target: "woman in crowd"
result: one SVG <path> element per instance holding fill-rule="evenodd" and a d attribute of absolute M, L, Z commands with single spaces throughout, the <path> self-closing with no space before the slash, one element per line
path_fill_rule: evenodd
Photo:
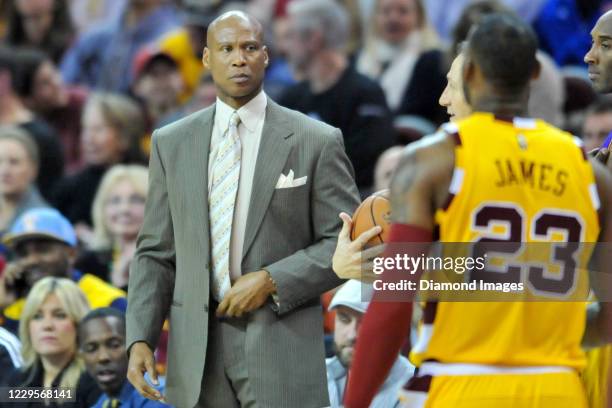
<path fill-rule="evenodd" d="M 442 92 L 446 84 L 446 69 L 442 52 L 438 48 L 437 36 L 428 25 L 422 0 L 376 0 L 371 21 L 368 27 L 363 51 L 359 54 L 356 67 L 358 71 L 378 81 L 383 89 L 389 106 L 395 115 L 416 115 L 424 118 L 435 124 L 442 124 L 447 118 L 445 112 L 437 103 L 438 97 Z"/>
<path fill-rule="evenodd" d="M 129 266 L 136 248 L 136 239 L 143 222 L 145 203 L 148 186 L 148 172 L 146 167 L 138 165 L 116 165 L 105 174 L 94 200 L 92 212 L 94 227 L 90 252 L 86 250 L 76 264 L 77 268 L 97 275 L 119 288 L 127 290 Z"/>
<path fill-rule="evenodd" d="M 77 232 L 82 241 L 89 242 L 87 228 L 92 225 L 91 214 L 92 203 L 101 180 L 107 170 L 115 164 L 144 163 L 144 157 L 141 147 L 141 141 L 146 131 L 146 126 L 142 111 L 134 101 L 122 95 L 105 93 L 95 93 L 90 96 L 85 106 L 82 120 L 81 155 L 85 168 L 79 172 L 62 180 L 57 187 L 54 204 L 77 228 Z"/>
<path fill-rule="evenodd" d="M 88 94 L 87 90 L 78 86 L 65 84 L 62 78 L 58 68 L 48 55 L 41 51 L 34 49 L 24 49 L 20 51 L 19 69 L 23 79 L 20 94 L 28 109 L 47 123 L 53 128 L 59 137 L 63 148 L 67 174 L 71 174 L 81 169 L 80 152 L 81 120 L 83 110 Z"/>
<path fill-rule="evenodd" d="M 84 365 L 77 351 L 77 326 L 79 321 L 90 309 L 88 302 L 78 286 L 72 281 L 66 278 L 46 277 L 37 282 L 32 288 L 25 302 L 22 316 L 20 322 L 19 334 L 22 345 L 23 366 L 10 374 L 7 386 L 13 387 L 66 387 L 71 389 L 78 402 L 61 404 L 64 407 L 78 406 L 85 389 L 89 389 L 91 382 L 81 376 L 85 370 Z M 16 407 L 42 406 L 41 402 L 31 402 L 15 403 Z M 51 401 L 50 406 L 58 405 Z"/>
<path fill-rule="evenodd" d="M 0 236 L 11 227 L 14 221 L 23 213 L 32 208 L 49 206 L 41 196 L 35 184 L 39 163 L 39 153 L 36 144 L 26 132 L 18 127 L 8 126 L 0 126 Z"/>
<path fill-rule="evenodd" d="M 36 48 L 49 54 L 57 64 L 60 60 L 64 53 L 71 44 L 75 34 L 68 6 L 67 0 L 14 0 L 10 9 L 7 33 L 5 39 L 7 44 L 18 47 L 26 46 Z"/>

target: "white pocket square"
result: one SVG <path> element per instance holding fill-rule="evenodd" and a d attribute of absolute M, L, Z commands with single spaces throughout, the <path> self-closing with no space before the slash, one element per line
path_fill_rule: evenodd
<path fill-rule="evenodd" d="M 294 173 L 291 169 L 286 176 L 281 173 L 276 185 L 275 189 L 289 188 L 298 187 L 306 184 L 307 176 L 299 177 L 301 178 L 294 179 Z"/>

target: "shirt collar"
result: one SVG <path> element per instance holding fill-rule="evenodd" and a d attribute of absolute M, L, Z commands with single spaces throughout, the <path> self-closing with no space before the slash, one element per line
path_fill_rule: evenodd
<path fill-rule="evenodd" d="M 247 103 L 237 110 L 239 117 L 240 115 L 241 122 L 249 132 L 253 132 L 256 130 L 258 121 L 263 119 L 267 105 L 267 96 L 263 90 Z M 234 111 L 234 109 L 224 102 L 217 98 L 216 103 L 216 115 L 215 124 L 224 130 L 227 128 L 230 118 Z"/>
<path fill-rule="evenodd" d="M 122 388 L 119 396 L 119 400 L 122 402 L 126 402 L 128 401 L 135 390 L 135 389 L 130 382 L 126 379 Z"/>

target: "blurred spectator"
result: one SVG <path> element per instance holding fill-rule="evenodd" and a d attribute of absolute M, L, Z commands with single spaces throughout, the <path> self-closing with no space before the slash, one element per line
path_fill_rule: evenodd
<path fill-rule="evenodd" d="M 27 131 L 37 144 L 40 155 L 40 165 L 37 180 L 37 185 L 43 197 L 48 200 L 51 196 L 54 185 L 63 175 L 64 161 L 61 144 L 54 131 L 46 123 L 35 117 L 33 113 L 25 105 L 22 96 L 30 86 L 20 69 L 22 51 L 0 46 L 0 125 L 16 125 Z"/>
<path fill-rule="evenodd" d="M 69 0 L 70 13 L 72 17 L 73 24 L 80 35 L 88 29 L 119 18 L 125 7 L 127 0 Z"/>
<path fill-rule="evenodd" d="M 600 147 L 608 135 L 612 130 L 612 100 L 608 97 L 600 97 L 587 109 L 582 128 L 582 137 L 584 144 L 584 149 L 588 152 L 596 148 Z"/>
<path fill-rule="evenodd" d="M 21 352 L 21 344 L 15 336 L 4 328 L 0 327 L 0 384 L 6 384 L 12 372 L 21 367 L 22 363 Z"/>
<path fill-rule="evenodd" d="M 10 11 L 12 7 L 12 2 L 5 0 L 0 0 L 0 41 L 5 41 L 6 34 L 8 27 L 8 23 Z"/>
<path fill-rule="evenodd" d="M 339 3 L 347 10 L 349 17 L 349 34 L 346 49 L 348 55 L 355 55 L 363 46 L 362 42 L 364 37 L 363 32 L 361 13 L 361 9 L 359 0 L 340 0 Z"/>
<path fill-rule="evenodd" d="M 270 62 L 266 70 L 264 85 L 265 92 L 273 99 L 280 98 L 285 89 L 295 84 L 297 80 L 303 79 L 303 74 L 295 70 L 289 63 L 287 59 L 290 42 L 289 36 L 291 27 L 290 26 L 290 21 L 285 13 L 275 18 L 272 24 L 272 39 L 268 46 L 268 51 L 270 58 Z"/>
<path fill-rule="evenodd" d="M 289 62 L 305 75 L 305 81 L 288 88 L 280 100 L 280 104 L 304 113 L 341 129 L 344 137 L 346 152 L 355 169 L 357 185 L 363 194 L 367 194 L 373 183 L 373 171 L 376 158 L 395 141 L 389 113 L 381 87 L 370 79 L 358 73 L 349 64 L 344 50 L 348 36 L 348 17 L 344 9 L 332 0 L 294 0 L 288 6 L 291 29 L 290 33 Z"/>
<path fill-rule="evenodd" d="M 160 49 L 173 57 L 178 64 L 182 75 L 185 86 L 184 92 L 181 96 L 181 100 L 185 101 L 193 95 L 195 89 L 198 85 L 199 81 L 205 70 L 202 63 L 203 50 L 206 45 L 206 39 L 207 27 L 217 15 L 218 6 L 214 5 L 200 4 L 192 1 L 187 3 L 183 8 L 184 10 L 182 15 L 183 25 L 180 29 L 172 31 L 166 35 L 160 40 L 159 45 Z"/>
<path fill-rule="evenodd" d="M 65 85 L 57 66 L 42 52 L 33 49 L 20 51 L 20 72 L 24 79 L 24 87 L 22 94 L 26 106 L 43 119 L 56 131 L 60 138 L 64 151 L 64 156 L 66 160 L 66 169 L 69 174 L 73 173 L 81 167 L 80 149 L 81 119 L 82 112 L 87 96 L 86 89 L 79 87 Z"/>
<path fill-rule="evenodd" d="M 0 237 L 13 226 L 18 217 L 29 209 L 48 206 L 47 202 L 42 198 L 34 183 L 39 168 L 39 152 L 35 143 L 29 135 L 22 129 L 11 126 L 0 126 Z"/>
<path fill-rule="evenodd" d="M 25 297 L 33 286 L 41 279 L 47 277 L 71 278 L 83 292 L 92 308 L 110 306 L 123 310 L 127 308 L 125 292 L 111 286 L 95 276 L 82 273 L 72 267 L 76 256 L 76 235 L 72 226 L 60 213 L 53 209 L 33 209 L 20 216 L 4 240 L 14 254 L 14 260 L 7 265 L 0 279 L 0 309 L 4 308 L 4 319 L 3 326 L 9 330 L 15 332 L 24 309 Z"/>
<path fill-rule="evenodd" d="M 378 81 L 383 89 L 390 109 L 396 115 L 418 115 L 435 124 L 440 124 L 448 119 L 436 101 L 444 88 L 446 67 L 442 52 L 437 49 L 438 45 L 437 37 L 428 24 L 422 0 L 376 0 L 363 50 L 358 57 L 356 66 L 358 71 Z"/>
<path fill-rule="evenodd" d="M 383 152 L 377 160 L 375 170 L 375 180 L 374 191 L 378 191 L 390 188 L 390 185 L 392 177 L 405 149 L 405 146 L 393 146 Z"/>
<path fill-rule="evenodd" d="M 372 285 L 364 284 L 356 280 L 349 280 L 335 294 L 330 304 L 330 309 L 336 311 L 334 334 L 335 357 L 326 359 L 328 387 L 331 408 L 341 408 L 348 375 L 352 361 L 358 334 L 360 323 L 367 309 L 372 296 Z M 370 407 L 377 408 L 393 407 L 398 405 L 398 392 L 413 374 L 414 368 L 405 357 L 398 355 L 397 359 L 391 369 L 387 378 L 374 398 Z"/>
<path fill-rule="evenodd" d="M 162 0 L 128 0 L 124 11 L 119 18 L 83 34 L 65 56 L 62 63 L 61 70 L 65 80 L 69 83 L 76 83 L 103 90 L 128 93 L 132 83 L 132 67 L 135 54 L 141 47 L 157 40 L 164 34 L 177 27 L 179 23 L 178 15 L 173 5 L 167 4 Z"/>
<path fill-rule="evenodd" d="M 558 65 L 582 65 L 584 56 L 590 48 L 591 41 L 590 32 L 602 12 L 603 0 L 547 0 L 538 18 L 533 24 L 540 40 L 540 47 L 552 56 Z"/>
<path fill-rule="evenodd" d="M 136 55 L 134 67 L 134 75 L 133 94 L 140 99 L 145 108 L 148 120 L 153 124 L 153 128 L 157 128 L 161 119 L 170 113 L 178 110 L 181 106 L 180 97 L 184 89 L 184 83 L 176 60 L 169 54 L 154 47 L 145 47 Z"/>
<path fill-rule="evenodd" d="M 102 308 L 91 311 L 81 320 L 78 330 L 79 347 L 88 372 L 97 382 L 103 393 L 92 407 L 97 408 L 120 407 L 147 408 L 166 407 L 168 406 L 156 401 L 149 400 L 139 394 L 127 379 L 128 360 L 126 346 L 126 326 L 125 315 L 116 309 L 108 308 Z M 163 392 L 163 386 L 156 386 L 157 391 Z"/>
<path fill-rule="evenodd" d="M 25 301 L 19 332 L 22 345 L 23 367 L 12 372 L 6 384 L 11 387 L 62 387 L 71 388 L 77 399 L 76 403 L 65 403 L 60 406 L 72 407 L 83 406 L 80 397 L 84 388 L 91 392 L 90 384 L 80 381 L 84 368 L 84 364 L 77 351 L 77 324 L 91 308 L 79 287 L 69 279 L 53 277 L 48 277 L 36 282 Z M 44 405 L 39 402 L 26 401 L 18 403 L 17 407 L 37 407 Z"/>
<path fill-rule="evenodd" d="M 28 47 L 35 48 L 48 54 L 56 63 L 60 61 L 63 55 L 72 43 L 75 34 L 68 6 L 67 0 L 13 0 L 13 6 L 11 11 L 8 29 L 5 40 L 8 45 L 19 47 Z"/>
<path fill-rule="evenodd" d="M 94 235 L 91 250 L 82 254 L 76 262 L 76 267 L 89 272 L 111 283 L 116 287 L 127 290 L 130 263 L 134 255 L 136 247 L 136 239 L 143 222 L 145 202 L 148 188 L 148 171 L 146 167 L 135 165 L 116 165 L 106 173 L 100 185 L 93 204 Z"/>
<path fill-rule="evenodd" d="M 132 100 L 124 96 L 116 94 L 94 93 L 89 98 L 83 110 L 81 144 L 81 156 L 83 160 L 84 168 L 79 172 L 65 178 L 58 183 L 53 203 L 79 230 L 79 238 L 87 241 L 85 230 L 81 224 L 88 226 L 92 225 L 91 213 L 92 203 L 100 182 L 107 169 L 118 163 L 143 163 L 142 139 L 146 131 L 146 124 L 140 107 Z"/>
<path fill-rule="evenodd" d="M 428 17 L 437 32 L 444 41 L 448 42 L 452 40 L 452 31 L 464 10 L 469 5 L 481 0 L 455 0 L 451 1 L 445 0 L 424 0 L 425 5 Z M 513 10 L 524 20 L 530 22 L 537 18 L 544 4 L 547 0 L 502 0 L 502 3 L 507 7 Z"/>
<path fill-rule="evenodd" d="M 528 107 L 530 116 L 541 119 L 556 126 L 562 126 L 564 122 L 563 110 L 565 99 L 565 86 L 563 77 L 556 65 L 544 52 L 538 50 L 537 57 L 541 67 L 539 78 L 531 82 L 531 86 Z M 492 13 L 508 13 L 515 14 L 512 10 L 496 0 L 482 0 L 466 7 L 453 31 L 453 43 L 452 48 L 456 54 L 461 43 L 465 41 L 472 26 L 478 23 L 482 17 Z"/>
<path fill-rule="evenodd" d="M 180 119 L 192 113 L 210 106 L 216 102 L 216 88 L 209 72 L 205 72 L 202 76 L 198 85 L 189 101 L 179 109 L 162 118 L 156 127 L 162 127 L 170 123 Z"/>

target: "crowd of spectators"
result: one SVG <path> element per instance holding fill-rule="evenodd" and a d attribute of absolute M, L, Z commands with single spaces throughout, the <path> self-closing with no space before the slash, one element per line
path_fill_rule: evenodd
<path fill-rule="evenodd" d="M 236 0 L 0 0 L 0 274 L 0 384 L 53 385 L 98 389 L 85 404 L 89 406 L 120 398 L 137 398 L 125 379 L 125 320 L 120 312 L 88 310 L 108 306 L 124 311 L 130 265 L 143 217 L 148 184 L 146 167 L 152 131 L 216 102 L 215 85 L 201 62 L 208 24 L 218 15 L 233 8 L 249 12 L 262 21 L 271 59 L 264 83 L 266 93 L 281 104 L 340 128 L 363 197 L 387 187 L 404 145 L 431 132 L 450 118 L 443 94 L 450 65 L 471 28 L 483 13 L 500 10 L 516 13 L 535 27 L 540 39 L 541 77 L 533 83 L 529 108 L 532 115 L 578 134 L 589 149 L 598 147 L 612 129 L 612 100 L 597 96 L 589 83 L 583 58 L 590 46 L 590 31 L 599 15 L 612 8 L 612 0 L 313 0 Z M 95 359 L 98 348 L 113 347 L 121 352 L 103 361 Z M 44 336 L 57 336 L 58 350 L 50 350 Z M 339 374 L 347 366 L 335 361 L 332 365 Z M 353 300 L 334 303 L 339 311 Z M 333 315 L 327 331 L 333 334 Z M 82 328 L 77 324 L 89 311 Z"/>

